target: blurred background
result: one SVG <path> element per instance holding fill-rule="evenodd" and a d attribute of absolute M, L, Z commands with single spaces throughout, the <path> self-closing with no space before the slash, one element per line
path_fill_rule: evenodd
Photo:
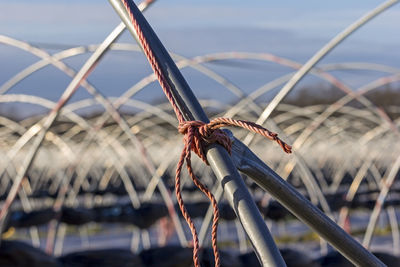
<path fill-rule="evenodd" d="M 191 240 L 189 229 L 174 202 L 174 171 L 183 143 L 176 129 L 177 121 L 158 84 L 152 78 L 149 64 L 129 32 L 125 31 L 98 64 L 61 111 L 55 122 L 45 129 L 44 122 L 77 72 L 121 20 L 107 1 L 81 0 L 0 1 L 0 204 L 7 214 L 2 220 L 2 247 L 16 240 L 40 249 L 62 261 L 65 266 L 73 266 L 74 253 L 96 249 L 118 249 L 129 262 L 138 254 L 142 265 L 151 265 L 147 259 L 162 258 L 155 248 L 171 248 L 168 253 L 191 259 L 191 250 L 182 250 Z M 295 155 L 284 155 L 275 144 L 258 137 L 251 138 L 246 132 L 234 129 L 235 136 L 242 140 L 267 164 L 369 249 L 395 256 L 400 255 L 399 215 L 400 121 L 400 6 L 395 4 L 352 34 L 333 50 L 291 90 L 263 124 L 294 146 Z M 256 122 L 270 102 L 300 67 L 337 34 L 384 1 L 371 0 L 352 2 L 342 0 L 330 2 L 313 1 L 197 1 L 159 0 L 150 5 L 144 15 L 174 59 L 210 117 L 227 116 Z M 302 255 L 316 266 L 328 264 L 323 260 L 334 251 L 311 230 L 296 219 L 277 202 L 248 179 L 244 177 L 279 247 L 289 255 Z M 239 222 L 222 196 L 219 202 L 223 212 L 219 233 L 220 248 L 226 252 L 225 265 L 238 264 L 237 257 L 246 265 L 246 255 L 252 251 Z M 185 175 L 184 198 L 199 230 L 210 222 L 203 219 L 209 204 Z M 196 158 L 193 168 L 214 193 L 219 190 L 213 173 Z M 9 208 L 5 203 L 19 175 L 22 182 L 15 200 Z M 59 263 L 54 258 L 46 259 L 48 265 Z M 207 247 L 211 244 L 207 233 L 203 245 Z M 203 261 L 213 254 L 204 250 Z M 96 256 L 85 254 L 86 260 Z"/>

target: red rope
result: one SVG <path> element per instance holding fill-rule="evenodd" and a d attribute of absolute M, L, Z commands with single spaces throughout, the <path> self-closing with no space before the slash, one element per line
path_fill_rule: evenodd
<path fill-rule="evenodd" d="M 164 93 L 171 104 L 175 112 L 179 122 L 183 122 L 184 118 L 179 108 L 176 104 L 172 94 L 170 86 L 167 80 L 164 76 L 161 70 L 159 63 L 150 47 L 150 46 L 141 29 L 129 6 L 128 0 L 121 0 L 127 10 L 129 16 L 138 38 L 143 48 L 143 50 L 157 78 L 162 88 Z M 133 5 L 135 5 L 133 1 L 131 1 Z"/>
<path fill-rule="evenodd" d="M 220 266 L 220 259 L 217 244 L 217 232 L 219 213 L 217 202 L 214 196 L 200 180 L 196 176 L 193 171 L 191 164 L 191 153 L 192 149 L 207 165 L 208 163 L 205 152 L 207 145 L 217 142 L 224 147 L 231 153 L 231 140 L 220 128 L 226 126 L 237 126 L 259 134 L 269 139 L 277 142 L 285 152 L 291 153 L 291 147 L 278 138 L 276 133 L 271 132 L 259 125 L 252 122 L 227 118 L 217 118 L 206 124 L 200 121 L 185 121 L 183 115 L 180 110 L 173 97 L 171 88 L 161 69 L 159 64 L 137 21 L 129 7 L 128 0 L 122 0 L 142 46 L 145 54 L 167 98 L 171 104 L 178 119 L 179 123 L 178 129 L 180 133 L 184 134 L 184 147 L 177 165 L 175 181 L 175 190 L 178 203 L 181 211 L 190 228 L 193 238 L 193 259 L 195 267 L 200 267 L 198 254 L 199 252 L 199 243 L 196 229 L 192 220 L 185 207 L 181 192 L 181 174 L 183 165 L 185 161 L 189 175 L 197 187 L 208 197 L 212 204 L 213 208 L 212 239 L 212 244 L 215 260 L 215 266 Z"/>
<path fill-rule="evenodd" d="M 193 258 L 195 266 L 199 266 L 198 257 L 199 244 L 196 229 L 191 218 L 186 209 L 181 194 L 181 188 L 180 184 L 182 168 L 185 160 L 189 175 L 195 184 L 210 200 L 213 206 L 212 243 L 215 259 L 215 266 L 220 266 L 220 260 L 217 245 L 217 231 L 219 215 L 218 205 L 212 193 L 200 181 L 195 175 L 191 166 L 191 151 L 194 151 L 208 166 L 208 162 L 205 153 L 207 145 L 217 142 L 226 148 L 229 153 L 231 153 L 231 141 L 227 134 L 218 128 L 226 126 L 234 126 L 241 127 L 275 141 L 280 145 L 285 152 L 291 153 L 291 146 L 290 146 L 278 138 L 276 133 L 271 132 L 259 125 L 248 121 L 229 119 L 231 118 L 217 118 L 207 123 L 200 121 L 185 121 L 180 123 L 178 127 L 179 132 L 184 135 L 184 142 L 185 146 L 180 157 L 177 167 L 175 181 L 175 189 L 178 202 L 181 211 L 191 230 L 193 238 Z"/>
<path fill-rule="evenodd" d="M 191 151 L 195 146 L 192 145 L 199 141 L 199 136 L 198 127 L 191 125 L 186 128 L 184 139 L 185 146 L 181 154 L 177 167 L 175 181 L 175 190 L 178 203 L 182 213 L 190 228 L 193 238 L 193 260 L 196 267 L 200 266 L 198 257 L 199 247 L 199 243 L 196 229 L 192 220 L 186 209 L 182 198 L 181 191 L 181 171 L 185 160 L 189 175 L 195 184 L 210 200 L 213 206 L 212 240 L 212 245 L 214 253 L 215 261 L 215 266 L 220 266 L 220 259 L 218 250 L 217 245 L 217 232 L 219 215 L 219 211 L 217 203 L 212 193 L 208 190 L 206 186 L 202 184 L 198 178 L 194 174 L 191 164 Z M 187 122 L 188 124 L 191 122 Z"/>

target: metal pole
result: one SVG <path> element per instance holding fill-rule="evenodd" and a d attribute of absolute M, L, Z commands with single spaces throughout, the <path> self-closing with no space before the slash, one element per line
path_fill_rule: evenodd
<path fill-rule="evenodd" d="M 292 186 L 284 180 L 255 155 L 249 148 L 230 134 L 233 141 L 232 152 L 232 159 L 235 163 L 238 169 L 256 182 L 261 187 L 269 193 L 298 218 L 309 226 L 334 247 L 344 256 L 354 264 L 358 266 L 386 266 L 359 243 L 349 235 L 326 215 L 313 205 Z"/>
<path fill-rule="evenodd" d="M 225 194 L 231 206 L 235 211 L 251 242 L 259 259 L 263 266 L 286 266 L 286 265 L 268 229 L 242 179 L 226 150 L 219 145 L 211 145 L 207 152 L 207 158 L 212 169 L 224 188 Z M 209 122 L 208 118 L 185 80 L 166 50 L 141 13 L 133 2 L 129 0 L 129 5 L 131 10 L 141 27 L 143 32 L 161 67 L 171 87 L 173 96 L 186 120 L 200 120 L 205 122 Z M 120 0 L 109 0 L 109 1 L 134 37 L 136 34 L 134 28 L 129 18 L 123 5 Z"/>

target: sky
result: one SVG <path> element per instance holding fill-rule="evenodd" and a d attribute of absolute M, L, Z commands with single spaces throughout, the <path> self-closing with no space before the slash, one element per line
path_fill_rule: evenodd
<path fill-rule="evenodd" d="M 251 1 L 221 0 L 217 1 L 171 0 L 159 0 L 146 12 L 146 16 L 155 29 L 161 30 L 174 29 L 219 28 L 246 28 L 269 29 L 292 32 L 301 35 L 313 37 L 318 36 L 327 38 L 331 37 L 365 13 L 384 2 L 374 0 L 352 1 L 339 0 L 335 1 L 320 1 L 316 0 L 300 1 L 265 1 L 255 0 Z M 20 38 L 38 39 L 44 41 L 49 40 L 53 42 L 57 40 L 67 42 L 80 41 L 94 41 L 96 37 L 101 39 L 119 20 L 107 1 L 93 0 L 0 0 L 0 32 Z M 362 30 L 353 38 L 362 39 L 368 41 L 387 38 L 400 40 L 400 34 L 395 34 L 400 16 L 400 6 L 395 6 L 370 23 L 367 30 Z"/>
<path fill-rule="evenodd" d="M 235 51 L 262 53 L 271 53 L 303 63 L 333 37 L 364 14 L 384 2 L 375 0 L 351 1 L 340 0 L 332 1 L 311 0 L 307 1 L 284 0 L 276 1 L 196 0 L 159 0 L 145 12 L 145 16 L 168 50 L 190 57 L 211 53 Z M 100 43 L 120 21 L 108 1 L 90 0 L 0 0 L 0 34 L 47 48 L 57 45 L 65 47 Z M 370 22 L 347 39 L 323 60 L 321 64 L 326 63 L 356 61 L 366 61 L 400 68 L 400 36 L 399 32 L 400 18 L 400 5 L 395 5 Z M 130 52 L 111 52 L 89 78 L 107 96 L 118 96 L 135 82 L 151 72 L 142 55 Z M 265 73 L 261 73 L 259 63 L 249 62 L 248 68 L 244 70 L 239 67 L 214 64 L 210 66 L 250 92 L 267 81 L 284 74 L 288 70 L 269 64 L 264 64 Z M 12 89 L 10 93 L 30 93 L 45 97 L 53 101 L 57 100 L 68 83 L 70 79 L 58 71 L 49 67 L 44 69 Z M 19 71 L 38 60 L 37 58 L 17 49 L 0 44 L 0 85 Z M 195 88 L 215 86 L 201 77 L 186 69 L 184 73 Z M 89 56 L 87 54 L 69 59 L 65 61 L 77 70 Z M 345 77 L 350 85 L 359 86 L 363 81 L 354 75 L 349 74 Z M 155 87 L 146 94 L 137 96 L 146 99 L 161 97 Z M 132 37 L 127 33 L 118 41 L 126 43 L 134 43 Z M 210 93 L 206 90 L 198 90 L 199 97 L 205 97 Z M 74 100 L 89 97 L 83 92 L 79 92 Z M 53 49 L 50 53 L 59 52 Z"/>

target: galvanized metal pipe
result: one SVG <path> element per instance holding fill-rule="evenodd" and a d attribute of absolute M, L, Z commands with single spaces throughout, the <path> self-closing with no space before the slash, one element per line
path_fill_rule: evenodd
<path fill-rule="evenodd" d="M 316 207 L 313 205 L 292 186 L 284 180 L 255 155 L 250 149 L 240 141 L 236 139 L 232 136 L 233 141 L 232 154 L 232 159 L 235 163 L 237 168 L 258 184 L 261 187 L 268 192 L 286 208 L 302 221 L 309 226 L 323 238 L 340 252 L 344 256 L 354 264 L 358 266 L 386 266 L 359 243 L 354 239 Z"/>
<path fill-rule="evenodd" d="M 212 169 L 224 188 L 225 194 L 230 204 L 235 211 L 249 238 L 252 243 L 261 263 L 265 266 L 286 266 L 280 253 L 268 229 L 242 179 L 226 150 L 219 145 L 211 145 L 207 152 L 207 158 Z M 161 66 L 163 73 L 171 87 L 173 96 L 183 115 L 186 120 L 200 120 L 206 122 L 210 122 L 189 86 L 162 44 L 148 23 L 132 1 L 129 1 L 130 8 L 141 27 L 144 34 L 149 44 Z M 129 18 L 123 5 L 120 0 L 109 0 L 109 1 L 134 37 L 136 34 L 134 28 Z"/>

